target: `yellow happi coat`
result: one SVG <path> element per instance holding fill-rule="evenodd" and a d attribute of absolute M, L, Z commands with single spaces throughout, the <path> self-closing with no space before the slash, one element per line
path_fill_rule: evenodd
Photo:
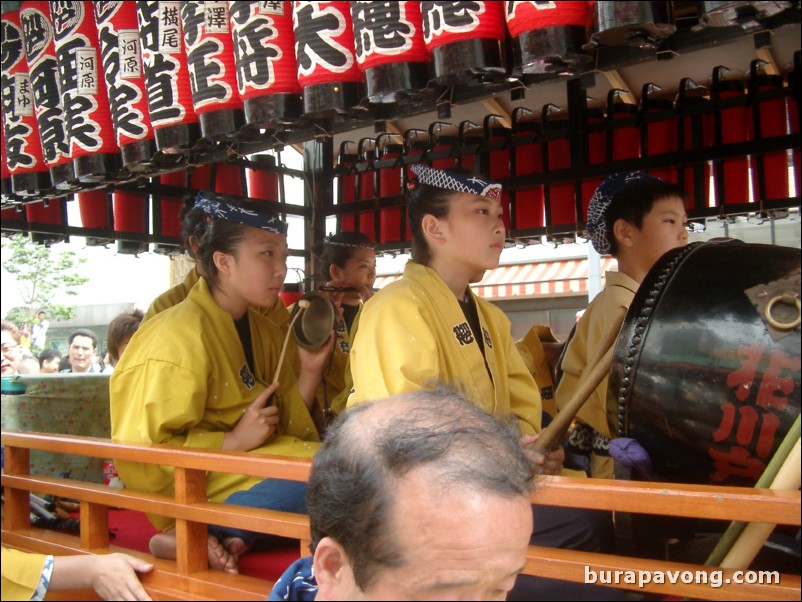
<path fill-rule="evenodd" d="M 110 382 L 112 438 L 116 441 L 139 443 L 159 443 L 220 450 L 225 432 L 232 430 L 248 406 L 268 385 L 277 364 L 283 337 L 275 324 L 253 309 L 249 313 L 254 360 L 253 375 L 247 369 L 245 355 L 231 315 L 219 307 L 212 297 L 205 279 L 200 279 L 184 301 L 146 321 L 135 334 L 114 372 Z M 280 422 L 276 433 L 253 452 L 310 457 L 319 448 L 319 435 L 298 390 L 295 373 L 285 361 L 279 379 L 281 384 L 274 401 L 279 409 Z M 173 491 L 173 468 L 127 462 L 115 462 L 125 486 L 139 491 L 169 493 Z M 259 478 L 210 472 L 207 476 L 207 495 L 211 501 L 222 501 L 233 492 L 251 487 Z M 152 517 L 155 527 L 164 529 L 172 522 L 162 517 Z"/>
<path fill-rule="evenodd" d="M 469 399 L 495 416 L 515 415 L 522 433 L 533 434 L 541 430 L 541 401 L 538 389 L 512 340 L 509 320 L 501 310 L 471 293 L 477 308 L 484 344 L 484 355 L 472 335 L 466 318 L 454 294 L 435 271 L 411 260 L 405 267 L 403 278 L 379 291 L 363 306 L 350 354 L 350 363 L 354 389 L 348 404 L 431 388 L 442 382 L 454 386 Z"/>
<path fill-rule="evenodd" d="M 39 584 L 47 556 L 43 554 L 24 552 L 2 546 L 2 600 L 30 600 Z"/>
<path fill-rule="evenodd" d="M 160 295 L 152 302 L 145 315 L 143 321 L 146 321 L 161 312 L 183 301 L 200 278 L 194 265 L 187 274 L 182 282 Z M 258 311 L 273 321 L 281 328 L 285 334 L 290 315 L 286 307 L 280 298 L 277 298 L 275 303 L 270 308 L 254 308 Z"/>
<path fill-rule="evenodd" d="M 568 343 L 561 365 L 562 376 L 555 393 L 555 399 L 558 411 L 563 409 L 576 390 L 582 373 L 588 368 L 587 363 L 590 355 L 592 355 L 609 323 L 611 317 L 620 306 L 628 309 L 640 284 L 622 272 L 607 271 L 605 275 L 606 284 L 604 289 L 593 299 L 576 325 L 575 333 Z M 579 411 L 576 418 L 589 426 L 598 433 L 609 439 L 613 435 L 608 422 L 607 403 L 608 377 L 605 377 L 591 395 Z M 591 476 L 599 478 L 613 478 L 614 464 L 612 458 L 591 454 Z"/>

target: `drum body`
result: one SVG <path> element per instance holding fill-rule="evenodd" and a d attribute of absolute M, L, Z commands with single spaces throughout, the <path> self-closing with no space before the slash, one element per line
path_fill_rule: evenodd
<path fill-rule="evenodd" d="M 722 239 L 675 249 L 661 258 L 648 274 L 634 298 L 619 335 L 608 387 L 608 414 L 613 434 L 636 439 L 652 457 L 655 478 L 666 481 L 754 486 L 800 411 L 800 332 L 799 321 L 800 255 L 797 249 Z"/>

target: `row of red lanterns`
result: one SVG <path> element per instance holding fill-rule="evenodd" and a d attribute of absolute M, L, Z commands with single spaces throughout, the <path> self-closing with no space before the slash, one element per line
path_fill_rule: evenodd
<path fill-rule="evenodd" d="M 717 66 L 709 88 L 685 78 L 676 91 L 661 90 L 652 85 L 645 86 L 639 105 L 624 102 L 625 90 L 611 90 L 605 105 L 592 104 L 583 111 L 586 155 L 583 165 L 572 164 L 567 111 L 548 104 L 539 113 L 519 106 L 513 113 L 511 127 L 504 126 L 499 116 L 487 115 L 482 125 L 467 121 L 457 125 L 435 121 L 427 131 L 415 130 L 342 143 L 339 153 L 337 173 L 338 204 L 364 203 L 357 211 L 340 212 L 340 227 L 359 230 L 375 242 L 391 244 L 410 239 L 410 232 L 403 224 L 403 206 L 389 198 L 400 194 L 410 176 L 408 165 L 422 160 L 438 168 L 459 167 L 480 172 L 498 181 L 559 171 L 604 165 L 616 162 L 676 156 L 680 152 L 689 157 L 727 145 L 799 134 L 797 97 L 788 94 L 782 77 L 761 72 L 756 60 L 747 79 Z M 646 169 L 658 177 L 684 186 L 688 196 L 688 212 L 697 216 L 709 213 L 709 208 L 762 207 L 760 200 L 779 201 L 789 197 L 788 151 L 778 150 L 705 161 L 692 160 Z M 589 177 L 537 185 L 534 177 L 503 192 L 506 226 L 517 231 L 548 229 L 553 232 L 571 232 L 585 219 L 588 201 L 603 177 Z M 792 156 L 797 191 L 800 187 L 800 150 L 794 146 Z M 715 182 L 716 198 L 711 198 L 710 181 Z"/>
<path fill-rule="evenodd" d="M 590 21 L 596 20 L 595 43 L 613 42 L 613 32 L 626 31 L 630 44 L 636 30 L 653 42 L 671 32 L 667 2 L 239 2 L 140 1 L 135 2 L 28 1 L 2 17 L 4 52 L 2 74 L 4 130 L 9 169 L 15 194 L 31 196 L 51 187 L 69 190 L 74 179 L 97 183 L 123 166 L 134 172 L 150 161 L 153 145 L 167 155 L 189 147 L 201 136 L 210 139 L 235 133 L 245 122 L 257 126 L 296 120 L 302 114 L 319 117 L 353 108 L 367 95 L 373 102 L 391 102 L 428 84 L 429 64 L 441 84 L 461 83 L 475 76 L 503 76 L 506 70 L 501 55 L 507 32 L 516 40 L 516 68 L 522 73 L 570 72 L 583 66 L 591 57 L 580 48 L 589 42 Z M 102 227 L 109 216 L 98 194 L 81 193 L 96 210 L 87 213 L 86 227 Z"/>

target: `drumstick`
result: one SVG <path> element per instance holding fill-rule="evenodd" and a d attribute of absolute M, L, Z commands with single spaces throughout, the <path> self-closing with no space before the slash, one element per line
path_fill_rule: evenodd
<path fill-rule="evenodd" d="M 614 315 L 603 334 L 578 382 L 577 388 L 572 396 L 563 408 L 549 425 L 543 429 L 534 445 L 535 449 L 545 451 L 552 449 L 559 444 L 576 415 L 592 393 L 609 373 L 613 357 L 615 343 L 627 312 L 627 308 L 621 306 Z"/>
<path fill-rule="evenodd" d="M 274 384 L 278 382 L 278 379 L 285 355 L 289 337 L 290 337 L 295 322 L 304 310 L 310 306 L 310 302 L 305 299 L 301 299 L 297 302 L 298 310 L 290 323 L 284 340 L 277 367 L 272 382 Z"/>

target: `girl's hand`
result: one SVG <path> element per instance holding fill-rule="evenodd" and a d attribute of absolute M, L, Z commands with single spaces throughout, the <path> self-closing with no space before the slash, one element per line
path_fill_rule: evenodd
<path fill-rule="evenodd" d="M 278 408 L 274 405 L 268 405 L 269 397 L 278 389 L 279 383 L 273 383 L 264 390 L 248 407 L 244 412 L 242 417 L 232 431 L 225 433 L 223 442 L 222 449 L 240 451 L 249 451 L 262 445 L 270 436 L 274 434 L 279 421 Z"/>
<path fill-rule="evenodd" d="M 329 359 L 333 350 L 336 336 L 334 330 L 332 330 L 328 340 L 324 345 L 317 349 L 307 349 L 299 345 L 298 348 L 298 353 L 301 366 L 301 375 L 308 374 L 320 377 L 324 372 L 329 363 Z"/>

